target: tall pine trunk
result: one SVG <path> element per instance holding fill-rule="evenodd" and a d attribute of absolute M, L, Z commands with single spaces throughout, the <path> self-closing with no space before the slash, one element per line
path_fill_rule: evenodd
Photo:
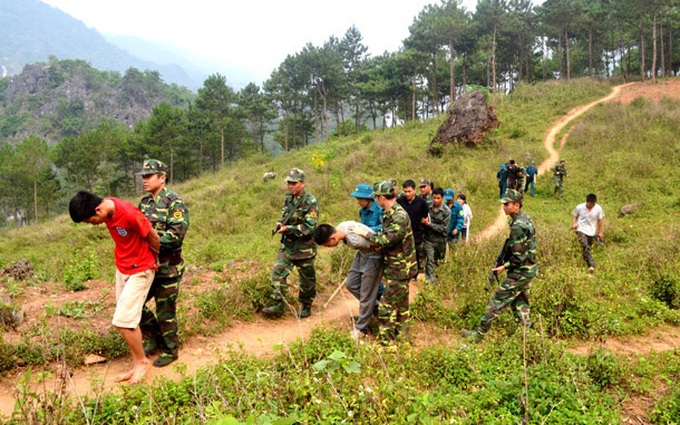
<path fill-rule="evenodd" d="M 652 30 L 652 46 L 653 50 L 652 65 L 652 82 L 656 84 L 656 73 L 657 51 L 656 28 L 656 24 L 658 12 L 654 11 L 653 15 Z"/>
<path fill-rule="evenodd" d="M 454 44 L 454 40 L 452 36 L 450 36 L 449 44 L 450 54 L 451 54 L 450 61 L 450 105 L 455 101 L 455 61 Z"/>
<path fill-rule="evenodd" d="M 492 69 L 493 83 L 493 87 L 492 92 L 496 92 L 497 83 L 496 72 L 496 46 L 497 28 L 497 24 L 494 23 L 493 39 L 492 44 Z"/>

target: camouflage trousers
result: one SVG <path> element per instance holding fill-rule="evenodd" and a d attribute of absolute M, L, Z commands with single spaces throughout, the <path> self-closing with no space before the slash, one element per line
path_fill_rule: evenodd
<path fill-rule="evenodd" d="M 555 177 L 554 180 L 554 192 L 555 194 L 559 194 L 561 195 L 563 191 L 563 178 L 557 177 Z"/>
<path fill-rule="evenodd" d="M 428 284 L 436 284 L 436 267 L 438 266 L 439 262 L 445 260 L 447 245 L 445 240 L 443 240 L 439 242 L 424 241 L 424 245 L 426 256 L 426 264 L 425 279 Z"/>
<path fill-rule="evenodd" d="M 144 339 L 149 340 L 155 340 L 161 351 L 171 354 L 177 355 L 179 346 L 178 325 L 176 313 L 176 305 L 179 289 L 179 284 L 183 275 L 181 275 L 172 278 L 156 277 L 154 280 L 148 293 L 146 301 L 142 311 L 140 326 Z M 145 305 L 152 297 L 155 301 L 155 313 Z"/>
<path fill-rule="evenodd" d="M 529 296 L 530 283 L 534 276 L 527 276 L 514 273 L 509 273 L 492 296 L 487 306 L 486 311 L 480 322 L 478 330 L 482 335 L 490 329 L 492 324 L 503 312 L 508 306 L 512 307 L 514 317 L 521 324 L 527 327 L 531 325 L 530 318 L 530 308 L 528 296 Z"/>
<path fill-rule="evenodd" d="M 401 335 L 406 333 L 407 322 L 410 316 L 409 309 L 409 279 L 403 280 L 385 279 L 385 291 L 380 299 L 378 307 L 378 316 L 380 323 L 379 338 L 381 345 L 389 345 Z"/>
<path fill-rule="evenodd" d="M 297 268 L 300 279 L 300 286 L 298 299 L 303 306 L 311 306 L 316 296 L 316 276 L 314 264 L 315 257 L 305 259 L 295 260 L 290 259 L 284 251 L 280 250 L 273 268 L 271 277 L 272 283 L 272 289 L 271 298 L 277 301 L 281 301 L 285 298 L 287 291 L 287 283 L 286 281 L 294 266 Z"/>
<path fill-rule="evenodd" d="M 587 263 L 589 267 L 593 267 L 594 268 L 596 264 L 594 259 L 592 255 L 591 248 L 595 241 L 595 236 L 589 236 L 577 230 L 576 234 L 579 239 L 582 249 L 582 256 L 583 260 Z"/>

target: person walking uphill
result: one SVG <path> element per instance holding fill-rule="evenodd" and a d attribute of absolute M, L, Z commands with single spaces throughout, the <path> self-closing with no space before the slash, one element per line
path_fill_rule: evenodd
<path fill-rule="evenodd" d="M 558 194 L 559 197 L 563 193 L 564 187 L 564 178 L 567 177 L 567 172 L 565 166 L 566 161 L 562 159 L 555 166 L 551 168 L 554 178 L 554 194 Z"/>
<path fill-rule="evenodd" d="M 603 224 L 604 212 L 600 205 L 597 204 L 597 199 L 596 195 L 591 193 L 586 196 L 586 202 L 576 206 L 572 213 L 573 218 L 571 228 L 576 231 L 576 234 L 582 247 L 582 257 L 589 267 L 587 272 L 594 272 L 596 264 L 591 252 L 591 248 L 597 237 L 600 241 L 603 236 Z"/>
<path fill-rule="evenodd" d="M 142 381 L 151 365 L 144 353 L 142 342 L 142 336 L 139 324 L 141 319 L 142 309 L 156 272 L 159 266 L 158 257 L 160 246 L 160 238 L 142 212 L 129 203 L 113 197 L 102 199 L 91 192 L 80 191 L 69 201 L 69 215 L 76 224 L 82 222 L 94 225 L 105 224 L 115 244 L 114 254 L 116 267 L 116 306 L 112 321 L 112 324 L 122 336 L 129 348 L 133 358 L 133 369 L 115 378 L 117 382 L 126 381 L 133 384 Z"/>
<path fill-rule="evenodd" d="M 270 296 L 275 302 L 270 306 L 263 309 L 263 313 L 269 317 L 274 318 L 280 317 L 284 313 L 286 289 L 286 280 L 293 267 L 297 268 L 300 279 L 300 289 L 298 298 L 302 308 L 295 314 L 299 318 L 305 318 L 311 316 L 311 307 L 316 295 L 316 276 L 314 262 L 317 252 L 317 247 L 312 238 L 313 232 L 317 224 L 319 213 L 318 203 L 315 197 L 305 190 L 305 173 L 300 169 L 294 168 L 289 171 L 286 181 L 288 189 L 281 212 L 281 217 L 276 224 L 275 233 L 281 235 L 281 242 L 275 264 L 272 270 L 272 291 Z"/>
<path fill-rule="evenodd" d="M 535 165 L 535 161 L 531 160 L 530 164 L 526 169 L 526 182 L 524 188 L 525 194 L 530 187 L 530 194 L 533 198 L 535 194 L 535 179 L 538 174 L 538 170 Z"/>
<path fill-rule="evenodd" d="M 509 188 L 502 200 L 504 213 L 509 217 L 510 234 L 505 242 L 503 263 L 492 269 L 495 273 L 499 274 L 506 270 L 507 275 L 491 298 L 476 330 L 462 329 L 463 334 L 478 341 L 482 339 L 493 323 L 508 306 L 512 307 L 515 318 L 525 327 L 531 327 L 530 316 L 529 293 L 530 283 L 538 271 L 536 256 L 535 230 L 532 220 L 525 212 L 521 210 L 523 197 L 521 193 Z"/>
<path fill-rule="evenodd" d="M 393 185 L 387 181 L 381 181 L 374 184 L 373 189 L 375 200 L 383 209 L 382 224 L 382 231 L 368 237 L 371 244 L 382 249 L 384 261 L 385 292 L 379 300 L 378 315 L 380 323 L 379 337 L 381 345 L 392 346 L 397 338 L 405 333 L 405 328 L 409 315 L 409 281 L 418 271 L 415 246 L 409 215 L 396 201 Z M 355 227 L 353 233 L 365 237 L 371 235 L 369 231 L 361 227 Z"/>
<path fill-rule="evenodd" d="M 142 176 L 143 190 L 148 193 L 140 200 L 139 208 L 149 221 L 160 238 L 159 267 L 146 299 L 147 303 L 153 297 L 156 306 L 155 313 L 145 305 L 142 310 L 141 329 L 144 340 L 144 352 L 149 356 L 160 350 L 160 356 L 152 363 L 156 367 L 164 367 L 177 360 L 179 352 L 179 342 L 176 306 L 180 282 L 185 269 L 182 253 L 183 241 L 189 226 L 189 212 L 182 198 L 167 187 L 167 166 L 161 161 L 154 159 L 148 159 L 144 161 L 142 170 L 136 174 Z"/>

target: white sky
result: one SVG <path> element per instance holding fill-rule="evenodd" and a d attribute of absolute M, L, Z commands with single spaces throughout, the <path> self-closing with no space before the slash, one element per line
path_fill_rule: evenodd
<path fill-rule="evenodd" d="M 232 68 L 244 69 L 253 76 L 252 81 L 265 81 L 287 55 L 299 52 L 308 41 L 318 47 L 332 35 L 341 39 L 350 26 L 355 25 L 363 36 L 363 43 L 372 55 L 397 51 L 408 34 L 408 27 L 426 4 L 439 4 L 438 0 L 203 0 L 42 0 L 104 34 L 137 36 L 151 41 L 171 44 L 227 69 Z M 469 11 L 474 11 L 477 0 L 463 0 L 463 4 Z"/>

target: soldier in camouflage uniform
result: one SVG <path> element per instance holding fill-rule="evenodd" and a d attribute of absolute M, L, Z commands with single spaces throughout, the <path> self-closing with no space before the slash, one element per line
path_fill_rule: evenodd
<path fill-rule="evenodd" d="M 373 189 L 375 200 L 383 209 L 383 229 L 369 238 L 373 245 L 382 249 L 384 260 L 385 291 L 379 302 L 378 315 L 380 322 L 379 340 L 382 345 L 392 345 L 398 336 L 404 333 L 406 322 L 409 317 L 409 282 L 416 274 L 418 269 L 415 251 L 415 242 L 413 237 L 409 215 L 396 201 L 393 185 L 387 181 L 381 181 L 374 184 Z M 368 233 L 363 234 L 360 230 L 355 228 L 354 233 L 366 237 Z"/>
<path fill-rule="evenodd" d="M 463 328 L 463 334 L 476 340 L 481 340 L 493 323 L 508 306 L 512 307 L 515 318 L 526 327 L 531 327 L 530 317 L 529 294 L 530 283 L 538 271 L 536 256 L 535 229 L 532 221 L 528 215 L 521 210 L 523 197 L 521 193 L 512 189 L 508 189 L 502 201 L 505 214 L 511 217 L 509 222 L 510 228 L 510 235 L 506 241 L 504 263 L 492 269 L 497 273 L 507 272 L 506 278 L 492 296 L 477 329 L 471 331 Z"/>
<path fill-rule="evenodd" d="M 189 214 L 183 199 L 177 194 L 166 187 L 167 175 L 167 166 L 157 159 L 144 160 L 143 169 L 137 174 L 142 176 L 143 188 L 147 193 L 140 202 L 139 207 L 160 237 L 159 267 L 146 299 L 147 303 L 152 297 L 155 301 L 155 315 L 145 304 L 143 308 L 140 326 L 145 340 L 144 345 L 145 353 L 150 356 L 160 349 L 161 354 L 152 364 L 157 367 L 167 366 L 178 358 L 179 341 L 176 308 L 179 286 L 185 267 L 182 255 L 182 246 L 189 224 Z"/>
<path fill-rule="evenodd" d="M 312 238 L 314 229 L 317 224 L 319 211 L 317 200 L 313 195 L 305 191 L 305 173 L 297 168 L 292 168 L 286 179 L 289 192 L 285 198 L 281 213 L 281 217 L 277 223 L 275 232 L 281 235 L 281 243 L 275 264 L 272 271 L 272 289 L 271 298 L 276 302 L 262 311 L 269 317 L 280 317 L 284 311 L 284 301 L 286 293 L 286 279 L 294 265 L 297 269 L 300 277 L 299 302 L 303 306 L 297 314 L 297 318 L 305 318 L 311 316 L 311 306 L 316 294 L 316 277 L 314 262 L 317 252 L 317 247 Z"/>
<path fill-rule="evenodd" d="M 432 191 L 432 203 L 429 210 L 430 212 L 427 218 L 421 219 L 424 226 L 424 247 L 427 260 L 426 265 L 425 282 L 431 284 L 436 284 L 436 268 L 441 261 L 445 259 L 447 246 L 446 242 L 449 226 L 451 219 L 451 211 L 448 206 L 444 203 L 444 190 L 441 188 L 437 188 Z"/>
<path fill-rule="evenodd" d="M 554 175 L 554 194 L 562 195 L 563 191 L 563 181 L 566 176 L 567 178 L 567 172 L 565 166 L 566 161 L 562 159 L 554 167 L 550 168 Z"/>

